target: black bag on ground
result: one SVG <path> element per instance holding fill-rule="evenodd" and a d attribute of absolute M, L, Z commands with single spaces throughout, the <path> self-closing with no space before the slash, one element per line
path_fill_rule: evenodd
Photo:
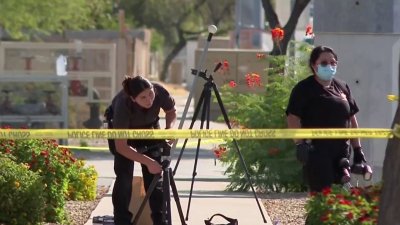
<path fill-rule="evenodd" d="M 231 218 L 218 213 L 213 215 L 212 215 L 210 219 L 206 220 L 204 220 L 205 224 L 206 225 L 238 225 L 238 220 L 236 219 Z M 229 222 L 227 223 L 222 223 L 224 224 L 218 223 L 219 224 L 215 223 L 211 222 L 211 221 L 215 216 L 219 216 L 223 218 Z"/>
<path fill-rule="evenodd" d="M 92 220 L 93 225 L 114 225 L 114 217 L 112 216 L 107 215 L 105 216 L 94 216 Z"/>

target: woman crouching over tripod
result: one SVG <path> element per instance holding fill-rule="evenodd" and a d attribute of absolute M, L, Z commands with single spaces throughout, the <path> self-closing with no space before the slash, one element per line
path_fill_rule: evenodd
<path fill-rule="evenodd" d="M 146 79 L 140 76 L 132 77 L 127 76 L 122 83 L 123 89 L 113 98 L 111 106 L 107 109 L 105 114 L 109 128 L 120 129 L 160 129 L 159 120 L 159 113 L 161 108 L 165 113 L 166 125 L 166 129 L 172 128 L 176 120 L 176 115 L 175 102 L 173 98 L 165 88 L 159 84 L 153 83 Z M 132 188 L 134 161 L 138 162 L 141 164 L 145 190 L 147 191 L 154 176 L 162 172 L 160 148 L 147 148 L 160 142 L 160 140 L 135 140 L 118 139 L 114 140 L 109 140 L 110 151 L 114 154 L 114 169 L 116 177 L 112 194 L 112 199 L 114 210 L 114 223 L 117 225 L 131 225 L 132 214 L 129 210 Z M 160 180 L 150 197 L 149 202 L 151 210 L 151 215 L 154 225 L 162 225 L 162 185 Z"/>

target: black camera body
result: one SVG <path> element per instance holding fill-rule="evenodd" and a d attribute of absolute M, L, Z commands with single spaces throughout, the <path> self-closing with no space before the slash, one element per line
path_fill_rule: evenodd
<path fill-rule="evenodd" d="M 339 167 L 341 168 L 342 172 L 341 183 L 344 184 L 349 183 L 351 179 L 350 174 L 351 169 L 350 167 L 350 163 L 348 159 L 346 158 L 342 158 L 339 162 Z"/>
<path fill-rule="evenodd" d="M 358 164 L 353 164 L 351 167 L 351 172 L 355 174 L 361 175 L 365 178 L 363 179 L 367 181 L 371 180 L 373 172 L 371 167 L 369 165 L 362 163 Z"/>
<path fill-rule="evenodd" d="M 372 170 L 370 166 L 364 163 L 358 164 L 353 164 L 351 167 L 349 161 L 347 158 L 342 158 L 339 162 L 339 166 L 342 172 L 341 183 L 344 184 L 350 182 L 351 178 L 350 172 L 351 173 L 363 176 L 364 180 L 368 181 L 372 179 L 372 174 L 373 174 Z"/>

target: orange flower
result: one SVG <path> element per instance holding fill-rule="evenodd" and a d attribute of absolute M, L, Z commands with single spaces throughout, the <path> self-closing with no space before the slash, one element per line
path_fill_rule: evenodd
<path fill-rule="evenodd" d="M 230 66 L 228 60 L 225 59 L 222 64 L 221 70 L 223 71 L 227 71 L 225 72 L 229 71 Z"/>
<path fill-rule="evenodd" d="M 231 119 L 230 124 L 232 128 L 240 128 L 240 122 L 239 121 L 235 119 Z"/>
<path fill-rule="evenodd" d="M 313 36 L 314 35 L 312 26 L 311 25 L 307 25 L 306 28 L 306 30 L 305 35 L 308 36 Z"/>
<path fill-rule="evenodd" d="M 236 87 L 237 85 L 235 81 L 233 80 L 232 79 L 229 83 L 229 86 L 232 88 Z"/>
<path fill-rule="evenodd" d="M 336 197 L 338 199 L 343 199 L 346 197 L 342 194 L 337 194 Z"/>
<path fill-rule="evenodd" d="M 351 205 L 352 204 L 351 201 L 343 199 L 341 199 L 340 201 L 339 199 L 339 204 L 346 205 Z"/>
<path fill-rule="evenodd" d="M 46 159 L 49 155 L 49 151 L 47 150 L 42 150 L 40 153 L 40 155 L 44 156 Z"/>
<path fill-rule="evenodd" d="M 272 28 L 271 32 L 273 40 L 278 41 L 279 41 L 283 40 L 284 36 L 284 30 L 278 27 L 277 27 L 273 29 Z"/>
<path fill-rule="evenodd" d="M 360 189 L 356 188 L 352 188 L 351 190 L 351 194 L 357 196 L 361 195 L 361 193 Z"/>
<path fill-rule="evenodd" d="M 334 200 L 333 199 L 329 199 L 327 202 L 328 205 L 332 205 L 334 202 Z"/>
<path fill-rule="evenodd" d="M 353 213 L 351 212 L 349 212 L 346 216 L 347 219 L 352 220 L 354 217 Z"/>
<path fill-rule="evenodd" d="M 321 216 L 320 220 L 323 222 L 325 222 L 329 220 L 329 214 L 327 214 L 329 213 L 325 214 L 322 216 Z"/>
<path fill-rule="evenodd" d="M 358 220 L 358 221 L 362 223 L 363 222 L 365 222 L 369 220 L 368 216 L 366 215 L 361 216 Z"/>
<path fill-rule="evenodd" d="M 217 159 L 220 159 L 221 158 L 224 153 L 225 155 L 226 149 L 226 147 L 219 145 L 221 146 L 217 146 L 219 147 L 213 149 L 214 154 Z"/>
<path fill-rule="evenodd" d="M 329 195 L 332 191 L 330 187 L 327 187 L 322 190 L 322 194 L 325 196 Z"/>
<path fill-rule="evenodd" d="M 250 73 L 252 74 L 247 74 L 246 77 L 245 75 L 246 83 L 248 87 L 261 86 L 261 79 L 259 74 L 255 73 Z"/>
<path fill-rule="evenodd" d="M 256 56 L 259 60 L 260 59 L 266 58 L 266 54 L 262 53 L 257 53 Z"/>

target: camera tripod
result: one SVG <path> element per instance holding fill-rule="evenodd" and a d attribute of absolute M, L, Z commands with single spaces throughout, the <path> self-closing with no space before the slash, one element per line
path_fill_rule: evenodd
<path fill-rule="evenodd" d="M 199 77 L 203 78 L 206 82 L 200 96 L 199 101 L 195 109 L 189 129 L 192 129 L 198 115 L 202 106 L 200 130 L 204 128 L 204 122 L 206 122 L 206 129 L 209 129 L 210 121 L 210 115 L 211 93 L 213 90 L 218 103 L 219 107 L 224 118 L 224 120 L 229 129 L 232 129 L 228 116 L 223 104 L 220 94 L 214 81 L 212 75 L 210 75 L 207 78 L 206 72 L 200 72 L 196 70 L 192 70 L 192 75 L 198 74 Z M 256 201 L 264 222 L 265 223 L 267 222 L 264 215 L 258 199 L 251 181 L 249 173 L 246 165 L 242 155 L 237 142 L 234 138 L 233 141 L 246 175 L 246 178 L 253 193 Z M 189 197 L 188 202 L 188 206 L 186 216 L 187 221 L 190 208 L 192 194 L 194 181 L 196 174 L 197 164 L 199 155 L 199 151 L 201 140 L 199 137 L 197 144 L 195 159 L 192 177 Z M 187 143 L 188 139 L 185 139 L 181 150 L 179 155 L 173 172 L 175 174 L 180 161 Z M 221 67 L 222 63 L 218 63 L 213 72 L 215 72 Z"/>
<path fill-rule="evenodd" d="M 183 214 L 177 190 L 176 186 L 170 166 L 171 159 L 170 155 L 171 147 L 168 143 L 164 142 L 163 143 L 147 148 L 149 149 L 157 147 L 161 147 L 162 151 L 161 155 L 161 159 L 162 173 L 155 175 L 138 210 L 138 211 L 131 221 L 133 225 L 137 225 L 137 224 L 146 204 L 155 188 L 160 178 L 162 178 L 163 201 L 162 206 L 162 218 L 163 224 L 168 225 L 172 225 L 170 193 L 170 187 L 171 187 L 178 211 L 179 215 L 182 225 L 186 225 Z"/>

